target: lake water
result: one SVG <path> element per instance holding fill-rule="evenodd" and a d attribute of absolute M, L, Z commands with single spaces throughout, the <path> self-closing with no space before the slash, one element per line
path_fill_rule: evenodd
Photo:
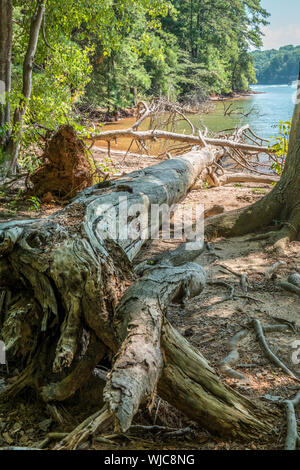
<path fill-rule="evenodd" d="M 212 110 L 207 114 L 198 115 L 192 114 L 188 116 L 195 126 L 200 127 L 204 125 L 213 132 L 244 125 L 249 124 L 253 131 L 259 136 L 267 139 L 278 134 L 278 125 L 280 121 L 285 121 L 291 119 L 294 107 L 294 99 L 296 92 L 296 83 L 291 86 L 285 85 L 274 85 L 270 86 L 258 85 L 252 86 L 252 90 L 259 93 L 236 100 L 219 101 L 212 104 Z M 133 118 L 126 118 L 114 123 L 106 125 L 103 130 L 115 129 L 123 129 L 131 127 L 136 120 Z M 149 144 L 148 149 L 151 154 L 158 155 L 164 151 L 166 143 L 162 141 L 156 144 Z M 112 143 L 112 148 L 123 150 L 127 150 L 131 142 L 131 139 L 118 139 L 117 144 Z M 188 125 L 185 121 L 180 121 L 177 125 L 176 131 L 182 133 L 190 133 L 190 129 Z M 150 121 L 146 119 L 139 130 L 145 130 L 149 128 Z M 135 142 L 131 148 L 132 153 L 140 150 Z M 225 115 L 225 109 L 231 104 L 230 111 L 232 115 Z M 105 145 L 101 140 L 97 145 L 101 146 Z"/>
<path fill-rule="evenodd" d="M 280 121 L 285 121 L 291 119 L 294 107 L 294 98 L 296 91 L 296 84 L 292 86 L 285 85 L 277 86 L 275 85 L 271 86 L 257 85 L 251 87 L 253 91 L 260 93 L 255 94 L 240 100 L 234 101 L 229 111 L 233 110 L 232 116 L 224 116 L 224 106 L 228 106 L 228 102 L 217 102 L 215 108 L 209 115 L 203 117 L 203 122 L 210 130 L 217 131 L 230 127 L 241 126 L 248 123 L 255 133 L 262 137 L 267 138 L 278 134 L 278 125 Z"/>

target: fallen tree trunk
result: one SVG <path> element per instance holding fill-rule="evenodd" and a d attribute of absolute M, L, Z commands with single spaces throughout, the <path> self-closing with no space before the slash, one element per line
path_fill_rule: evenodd
<path fill-rule="evenodd" d="M 9 358 L 26 365 L 18 380 L 2 393 L 2 399 L 11 397 L 27 386 L 34 387 L 46 401 L 61 400 L 73 394 L 80 385 L 79 375 L 87 376 L 105 352 L 116 356 L 104 393 L 107 411 L 113 418 L 117 429 L 127 430 L 140 404 L 150 400 L 157 388 L 161 396 L 211 431 L 225 436 L 256 436 L 272 430 L 271 417 L 265 410 L 224 386 L 207 361 L 182 338 L 163 318 L 169 300 L 188 298 L 198 294 L 204 288 L 205 276 L 202 268 L 193 263 L 185 264 L 187 259 L 192 260 L 202 249 L 203 241 L 195 251 L 179 249 L 169 256 L 142 268 L 142 277 L 137 281 L 131 262 L 151 234 L 149 230 L 153 221 L 149 216 L 143 234 L 133 238 L 121 236 L 125 229 L 141 224 L 141 213 L 149 215 L 154 204 L 169 206 L 180 201 L 193 186 L 203 170 L 214 163 L 217 154 L 210 147 L 130 174 L 108 185 L 99 184 L 84 191 L 63 210 L 45 219 L 9 222 L 0 226 L 0 287 L 9 292 L 0 317 L 3 339 L 9 346 Z M 72 449 L 78 442 L 75 432 L 65 446 Z M 96 430 L 103 417 L 97 414 L 96 422 L 88 428 Z M 80 426 L 80 439 L 89 432 Z M 126 198 L 127 210 L 119 203 Z M 115 221 L 120 227 L 115 232 Z M 105 423 L 108 417 L 105 410 Z"/>
<path fill-rule="evenodd" d="M 138 141 L 157 140 L 155 139 L 174 140 L 180 142 L 191 143 L 189 144 L 204 146 L 203 136 L 198 136 L 182 134 L 160 130 L 136 131 L 131 128 L 131 129 L 108 131 L 91 135 L 90 139 L 110 142 L 116 140 L 119 138 L 130 138 Z M 239 142 L 227 139 L 223 139 L 209 138 L 205 137 L 205 144 L 220 147 L 226 147 L 234 149 L 239 149 L 250 152 L 271 154 L 272 152 L 271 148 Z"/>
<path fill-rule="evenodd" d="M 170 302 L 187 297 L 193 297 L 201 293 L 205 285 L 206 276 L 204 270 L 198 265 L 194 263 L 188 263 L 178 267 L 163 263 L 153 267 L 149 266 L 146 274 L 129 288 L 123 297 L 118 307 L 114 320 L 115 330 L 119 339 L 119 348 L 112 370 L 109 375 L 104 394 L 105 399 L 116 418 L 116 428 L 123 432 L 130 428 L 133 417 L 146 397 L 151 400 L 160 378 L 163 367 L 163 357 L 161 349 L 161 332 L 164 319 L 163 314 Z"/>

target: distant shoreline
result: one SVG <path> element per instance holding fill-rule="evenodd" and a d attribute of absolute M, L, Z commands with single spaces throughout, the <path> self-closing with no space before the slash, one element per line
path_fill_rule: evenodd
<path fill-rule="evenodd" d="M 258 94 L 264 94 L 264 92 L 260 92 L 249 89 L 250 90 L 238 92 L 233 92 L 227 95 L 212 95 L 209 97 L 209 101 L 214 102 L 233 100 L 238 100 L 243 99 L 250 96 Z"/>

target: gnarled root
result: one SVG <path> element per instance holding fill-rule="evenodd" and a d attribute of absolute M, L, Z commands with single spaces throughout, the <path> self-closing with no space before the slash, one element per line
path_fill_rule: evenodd
<path fill-rule="evenodd" d="M 117 217 L 121 217 L 119 195 L 126 196 L 129 209 L 139 204 L 149 211 L 152 204 L 172 204 L 180 201 L 206 167 L 214 162 L 216 154 L 207 148 L 199 152 L 192 152 L 179 159 L 174 159 L 126 176 L 105 189 L 95 187 L 88 190 L 63 210 L 48 219 L 1 226 L 4 236 L 0 240 L 0 254 L 6 257 L 13 273 L 39 305 L 36 336 L 38 345 L 42 344 L 48 354 L 39 356 L 38 361 L 44 359 L 45 375 L 34 380 L 45 400 L 62 399 L 75 392 L 75 381 L 83 366 L 86 377 L 102 354 L 100 346 L 91 357 L 89 351 L 81 366 L 75 363 L 82 350 L 82 333 L 84 329 L 94 334 L 110 353 L 116 356 L 104 393 L 107 408 L 86 421 L 64 443 L 65 448 L 74 448 L 104 424 L 114 424 L 117 429 L 127 430 L 139 406 L 151 399 L 156 391 L 185 414 L 211 431 L 221 435 L 245 438 L 270 431 L 272 415 L 224 385 L 207 362 L 163 317 L 168 303 L 190 298 L 200 293 L 205 284 L 205 273 L 199 265 L 185 262 L 203 250 L 203 242 L 196 251 L 178 249 L 168 258 L 163 257 L 142 268 L 143 276 L 124 293 L 136 276 L 133 272 L 131 261 L 141 249 L 144 240 L 125 238 L 115 239 L 111 237 L 111 208 L 116 209 Z M 139 214 L 123 223 L 139 222 Z M 35 378 L 34 371 L 27 374 Z"/>
<path fill-rule="evenodd" d="M 59 443 L 55 446 L 54 450 L 70 450 L 77 449 L 79 445 L 87 440 L 91 436 L 95 435 L 97 431 L 104 431 L 111 426 L 113 421 L 113 417 L 105 405 L 102 409 L 86 419 L 86 420 L 77 427 L 66 437 Z"/>
<path fill-rule="evenodd" d="M 197 351 L 169 324 L 165 323 L 162 336 L 162 348 L 164 352 L 165 364 L 158 388 L 159 395 L 180 410 L 214 434 L 234 437 L 247 438 L 270 432 L 272 428 L 272 416 L 260 406 L 243 397 L 236 392 L 224 385 L 202 355 Z"/>
<path fill-rule="evenodd" d="M 285 442 L 285 450 L 296 450 L 296 446 L 300 446 L 300 436 L 298 432 L 297 421 L 295 411 L 296 407 L 298 407 L 300 403 L 300 390 L 293 400 L 288 400 L 284 401 L 286 411 L 287 421 L 287 434 Z"/>
<path fill-rule="evenodd" d="M 164 311 L 170 302 L 196 296 L 202 291 L 205 285 L 206 276 L 202 267 L 194 263 L 190 263 L 180 266 L 173 266 L 163 263 L 153 267 L 149 266 L 143 277 L 137 281 L 127 290 L 118 307 L 114 322 L 117 335 L 122 344 L 116 357 L 112 370 L 108 376 L 107 384 L 104 391 L 104 397 L 108 407 L 115 417 L 115 428 L 124 432 L 128 430 L 135 414 L 138 410 L 141 403 L 152 398 L 162 371 L 163 361 L 160 342 Z"/>
<path fill-rule="evenodd" d="M 95 333 L 91 332 L 91 338 L 86 352 L 83 357 L 79 358 L 72 371 L 62 381 L 51 383 L 48 385 L 42 387 L 41 394 L 43 400 L 47 402 L 54 401 L 62 401 L 70 397 L 80 388 L 87 383 L 93 370 L 103 357 L 106 351 L 105 347 L 94 334 Z"/>

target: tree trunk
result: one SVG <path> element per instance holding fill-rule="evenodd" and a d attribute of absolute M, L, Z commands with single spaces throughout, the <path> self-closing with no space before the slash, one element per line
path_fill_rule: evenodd
<path fill-rule="evenodd" d="M 5 93 L 2 104 L 0 100 L 0 128 L 2 129 L 1 142 L 2 147 L 5 149 L 7 143 L 10 135 L 10 104 L 7 96 L 11 89 L 11 64 L 12 42 L 12 22 L 13 8 L 11 0 L 0 0 L 0 93 L 1 95 Z"/>
<path fill-rule="evenodd" d="M 18 106 L 15 110 L 13 120 L 13 130 L 14 134 L 10 141 L 9 148 L 10 158 L 9 169 L 13 174 L 16 168 L 22 135 L 23 120 L 31 94 L 32 82 L 32 74 L 33 64 L 37 47 L 39 35 L 46 6 L 47 0 L 41 0 L 37 2 L 36 9 L 32 18 L 30 30 L 28 46 L 23 65 L 23 80 L 22 97 Z"/>
<path fill-rule="evenodd" d="M 140 405 L 152 399 L 157 389 L 161 396 L 212 432 L 227 436 L 256 436 L 272 429 L 270 417 L 259 404 L 254 404 L 224 385 L 204 358 L 177 332 L 166 321 L 164 313 L 168 303 L 198 295 L 205 286 L 205 273 L 200 266 L 190 261 L 203 250 L 203 242 L 199 242 L 198 250 L 187 250 L 186 244 L 172 253 L 143 264 L 134 272 L 131 263 L 150 234 L 132 239 L 113 236 L 112 207 L 123 230 L 141 222 L 141 211 L 149 214 L 154 204 L 170 206 L 183 198 L 204 169 L 215 162 L 215 152 L 208 147 L 198 152 L 191 152 L 180 158 L 172 159 L 131 174 L 112 183 L 108 187 L 97 185 L 81 193 L 63 210 L 44 220 L 10 222 L 1 225 L 0 262 L 1 287 L 12 293 L 7 298 L 1 318 L 2 335 L 12 359 L 27 364 L 18 380 L 3 392 L 2 399 L 9 398 L 27 386 L 36 387 L 45 401 L 64 400 L 81 385 L 80 375 L 88 376 L 105 351 L 115 356 L 104 392 L 105 408 L 113 418 L 116 429 L 127 430 Z M 129 217 L 125 219 L 119 198 L 127 198 Z M 79 441 L 75 434 L 65 446 L 69 448 L 77 445 Z M 97 415 L 89 429 L 96 429 L 103 416 Z M 90 345 L 83 347 L 83 339 L 90 336 Z M 88 431 L 80 426 L 80 437 Z M 148 218 L 148 229 L 153 221 Z"/>

